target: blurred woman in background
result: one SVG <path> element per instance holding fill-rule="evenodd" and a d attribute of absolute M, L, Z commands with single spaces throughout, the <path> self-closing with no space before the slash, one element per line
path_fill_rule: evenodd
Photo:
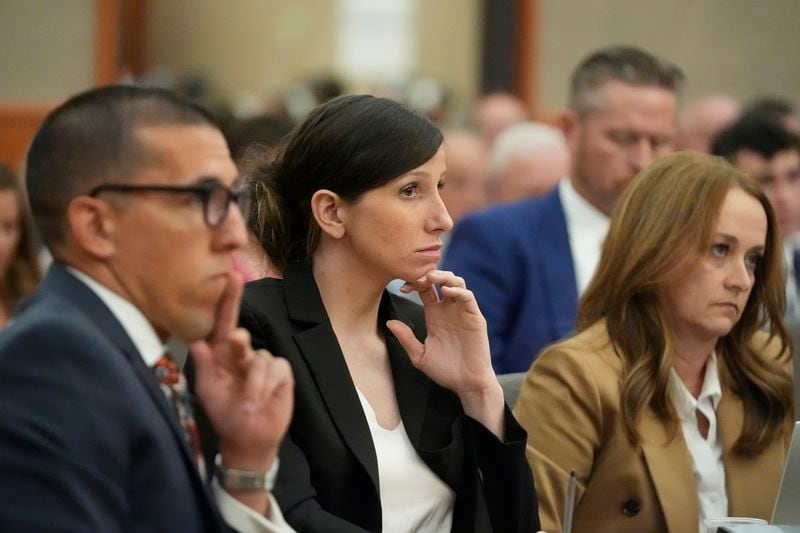
<path fill-rule="evenodd" d="M 41 278 L 40 270 L 33 247 L 25 202 L 18 180 L 11 170 L 0 164 L 0 328 L 4 327 L 11 318 L 14 308 L 21 298 L 35 290 Z"/>
<path fill-rule="evenodd" d="M 791 344 L 782 320 L 785 304 L 783 258 L 774 211 L 755 180 L 718 158 L 686 152 L 664 157 L 637 177 L 616 206 L 598 270 L 579 306 L 578 334 L 543 351 L 528 372 L 514 413 L 529 432 L 528 455 L 537 484 L 543 530 L 560 532 L 569 474 L 574 470 L 578 486 L 573 531 L 697 531 L 707 517 L 744 516 L 769 519 L 777 493 L 793 421 L 793 391 L 790 369 Z"/>

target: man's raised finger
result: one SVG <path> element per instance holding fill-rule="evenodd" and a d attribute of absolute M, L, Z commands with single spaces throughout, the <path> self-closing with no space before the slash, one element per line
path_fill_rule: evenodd
<path fill-rule="evenodd" d="M 240 275 L 236 271 L 232 271 L 227 274 L 228 281 L 217 308 L 216 318 L 214 330 L 211 338 L 213 343 L 225 340 L 228 336 L 230 332 L 236 328 L 238 322 L 241 299 L 243 291 L 243 281 Z"/>

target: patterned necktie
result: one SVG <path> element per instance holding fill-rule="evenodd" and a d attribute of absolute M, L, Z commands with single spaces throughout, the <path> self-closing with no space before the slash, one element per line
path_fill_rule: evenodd
<path fill-rule="evenodd" d="M 185 378 L 169 355 L 166 354 L 152 367 L 161 389 L 177 414 L 186 440 L 195 458 L 201 478 L 206 479 L 206 470 L 197 425 L 192 412 L 190 394 L 188 390 Z"/>

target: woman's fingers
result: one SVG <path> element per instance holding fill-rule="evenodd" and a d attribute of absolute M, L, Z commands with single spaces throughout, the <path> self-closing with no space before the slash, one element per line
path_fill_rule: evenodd
<path fill-rule="evenodd" d="M 432 287 L 431 292 L 437 292 L 433 287 L 439 286 L 443 299 L 449 299 L 452 301 L 466 303 L 474 302 L 475 298 L 472 292 L 466 288 L 466 284 L 464 279 L 449 271 L 440 271 L 436 270 L 428 273 L 425 278 L 428 284 Z"/>
<path fill-rule="evenodd" d="M 471 291 L 465 288 L 459 287 L 441 286 L 442 295 L 446 298 L 451 298 L 454 300 L 462 302 L 471 302 L 475 300 L 474 295 Z"/>
<path fill-rule="evenodd" d="M 466 290 L 466 284 L 464 279 L 449 271 L 434 270 L 429 272 L 423 277 L 413 281 L 408 281 L 400 288 L 401 292 L 407 293 L 413 291 L 417 291 L 422 299 L 423 303 L 437 303 L 441 299 L 437 290 L 438 285 L 441 289 L 450 288 L 457 288 Z M 459 293 L 448 293 L 443 290 L 441 294 L 445 296 L 458 295 L 458 301 L 468 301 L 461 297 Z"/>
<path fill-rule="evenodd" d="M 417 291 L 423 303 L 424 304 L 436 303 L 440 300 L 433 281 L 428 281 L 427 275 L 416 280 L 407 282 L 401 287 L 401 291 L 407 293 L 413 291 Z"/>
<path fill-rule="evenodd" d="M 404 323 L 398 320 L 388 320 L 386 326 L 398 340 L 411 359 L 412 363 L 416 366 L 420 363 L 423 357 L 425 349 L 423 344 L 416 338 L 412 330 Z"/>
<path fill-rule="evenodd" d="M 461 277 L 457 276 L 452 272 L 448 271 L 433 270 L 426 275 L 426 279 L 431 283 L 434 283 L 442 286 L 466 288 L 465 280 Z"/>

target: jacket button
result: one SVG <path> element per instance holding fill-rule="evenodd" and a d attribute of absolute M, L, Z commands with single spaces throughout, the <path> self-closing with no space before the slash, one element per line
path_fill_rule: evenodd
<path fill-rule="evenodd" d="M 639 514 L 641 509 L 641 505 L 639 501 L 635 499 L 629 499 L 622 504 L 621 510 L 624 515 L 628 517 L 633 517 Z"/>

